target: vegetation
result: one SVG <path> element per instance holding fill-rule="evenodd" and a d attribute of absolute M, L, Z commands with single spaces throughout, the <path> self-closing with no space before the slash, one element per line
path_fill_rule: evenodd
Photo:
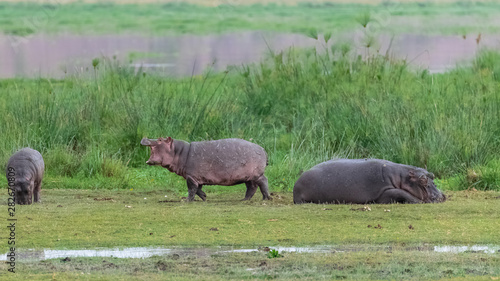
<path fill-rule="evenodd" d="M 2 141 L 0 145 L 0 163 L 4 163 L 17 148 L 29 146 L 41 151 L 46 161 L 47 171 L 44 188 L 137 188 L 160 186 L 186 191 L 185 183 L 178 176 L 158 167 L 147 167 L 144 163 L 149 156 L 148 149 L 139 145 L 141 137 L 172 137 L 189 141 L 196 141 L 234 137 L 250 140 L 264 147 L 268 153 L 270 164 L 266 172 L 272 190 L 291 190 L 299 174 L 320 162 L 336 157 L 361 158 L 374 157 L 427 168 L 436 174 L 440 188 L 458 190 L 472 187 L 483 190 L 499 190 L 500 148 L 500 55 L 486 50 L 480 54 L 471 67 L 464 67 L 447 73 L 431 75 L 425 71 L 409 70 L 405 61 L 394 61 L 385 56 L 373 55 L 366 61 L 352 55 L 349 45 L 341 44 L 319 53 L 315 49 L 273 54 L 262 63 L 235 68 L 219 74 L 208 73 L 190 78 L 174 79 L 153 76 L 121 67 L 116 61 L 104 59 L 96 60 L 86 74 L 61 80 L 43 79 L 9 79 L 0 81 L 0 106 Z"/>
<path fill-rule="evenodd" d="M 47 1 L 43 3 L 0 3 L 0 31 L 17 36 L 29 36 L 35 33 L 98 33 L 105 34 L 126 33 L 177 34 L 188 33 L 204 34 L 216 32 L 230 32 L 246 30 L 262 30 L 305 33 L 312 29 L 317 29 L 321 33 L 333 32 L 335 35 L 342 31 L 351 30 L 357 25 L 358 21 L 373 30 L 383 30 L 390 33 L 396 32 L 441 33 L 460 35 L 471 33 L 493 33 L 499 31 L 499 25 L 494 23 L 500 12 L 500 4 L 490 1 L 459 1 L 455 3 L 438 4 L 429 2 L 415 3 L 386 2 L 376 5 L 325 3 L 303 3 L 296 5 L 259 4 L 251 5 L 239 5 L 232 1 L 215 0 L 207 2 L 220 5 L 212 7 L 182 3 L 117 4 L 107 0 L 102 3 L 86 3 L 79 1 L 61 5 L 59 1 Z"/>

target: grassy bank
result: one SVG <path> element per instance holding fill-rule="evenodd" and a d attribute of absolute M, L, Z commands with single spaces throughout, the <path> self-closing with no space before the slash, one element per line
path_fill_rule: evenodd
<path fill-rule="evenodd" d="M 369 18 L 370 26 L 374 31 L 421 33 L 431 34 L 440 33 L 461 35 L 498 32 L 500 28 L 495 22 L 500 10 L 500 4 L 485 1 L 475 2 L 460 1 L 455 3 L 401 3 L 397 2 L 374 5 L 335 3 L 300 3 L 296 5 L 257 4 L 253 5 L 240 5 L 236 2 L 215 0 L 211 2 L 217 7 L 179 3 L 117 4 L 110 1 L 103 3 L 88 3 L 80 2 L 61 4 L 57 1 L 48 1 L 44 4 L 28 3 L 0 3 L 0 31 L 17 36 L 28 36 L 34 33 L 58 33 L 63 32 L 89 34 L 129 33 L 174 34 L 190 33 L 201 34 L 248 30 L 265 30 L 287 32 L 309 33 L 311 29 L 317 29 L 321 33 L 335 33 L 352 29 Z"/>
<path fill-rule="evenodd" d="M 458 69 L 448 73 L 431 75 L 425 71 L 410 71 L 404 62 L 376 55 L 365 61 L 353 56 L 348 45 L 335 45 L 325 53 L 319 54 L 314 50 L 296 51 L 274 55 L 262 63 L 234 68 L 227 73 L 209 74 L 182 79 L 174 79 L 134 73 L 112 61 L 95 60 L 95 68 L 82 75 L 61 80 L 33 79 L 13 79 L 0 81 L 0 106 L 2 141 L 0 145 L 0 163 L 6 163 L 12 152 L 21 147 L 30 146 L 42 152 L 48 169 L 43 188 L 154 188 L 162 186 L 185 191 L 185 183 L 177 176 L 157 167 L 147 167 L 144 163 L 150 152 L 139 144 L 141 137 L 170 136 L 188 141 L 195 141 L 233 137 L 251 140 L 264 147 L 268 153 L 270 164 L 266 171 L 272 190 L 290 190 L 300 173 L 318 163 L 334 157 L 364 158 L 375 157 L 426 168 L 436 174 L 440 188 L 457 190 L 472 187 L 483 190 L 499 190 L 500 148 L 500 55 L 491 51 L 480 54 L 471 67 Z"/>

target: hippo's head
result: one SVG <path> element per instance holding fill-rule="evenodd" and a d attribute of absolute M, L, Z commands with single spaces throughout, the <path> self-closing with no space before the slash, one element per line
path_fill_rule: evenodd
<path fill-rule="evenodd" d="M 439 190 L 437 188 L 433 180 L 435 175 L 421 168 L 417 168 L 409 171 L 408 175 L 408 179 L 404 185 L 403 183 L 403 188 L 414 196 L 420 199 L 425 203 L 435 203 L 442 202 L 446 200 L 446 196 Z"/>
<path fill-rule="evenodd" d="M 32 182 L 28 179 L 23 178 L 16 180 L 16 185 L 12 187 L 15 193 L 15 200 L 16 204 L 23 205 L 27 205 L 32 204 L 32 192 L 33 188 L 32 187 Z"/>
<path fill-rule="evenodd" d="M 164 138 L 152 139 L 143 138 L 141 141 L 141 145 L 148 146 L 151 148 L 151 154 L 149 159 L 146 163 L 149 165 L 160 165 L 164 167 L 168 167 L 172 164 L 174 153 L 174 149 L 173 138 L 169 137 L 165 139 Z"/>

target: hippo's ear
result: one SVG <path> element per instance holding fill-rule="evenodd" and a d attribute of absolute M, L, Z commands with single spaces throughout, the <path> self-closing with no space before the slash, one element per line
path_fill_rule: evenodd
<path fill-rule="evenodd" d="M 165 141 L 170 147 L 171 149 L 173 146 L 173 139 L 171 137 L 167 137 L 169 138 L 165 139 Z"/>
<path fill-rule="evenodd" d="M 415 170 L 411 170 L 408 172 L 409 178 L 409 180 L 412 182 L 416 182 L 418 179 L 417 174 L 416 176 Z"/>

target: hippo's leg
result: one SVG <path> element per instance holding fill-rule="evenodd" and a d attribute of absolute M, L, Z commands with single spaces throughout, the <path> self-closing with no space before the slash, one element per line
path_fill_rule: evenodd
<path fill-rule="evenodd" d="M 202 185 L 199 185 L 199 186 L 196 193 L 203 201 L 206 201 L 206 195 L 202 190 Z"/>
<path fill-rule="evenodd" d="M 422 201 L 409 193 L 403 190 L 394 188 L 392 188 L 383 192 L 381 196 L 374 202 L 384 204 L 397 203 L 421 203 Z"/>
<path fill-rule="evenodd" d="M 242 199 L 243 201 L 246 200 L 250 200 L 252 198 L 256 191 L 258 187 L 256 182 L 254 181 L 247 181 L 249 182 L 245 182 L 247 189 L 246 194 L 244 199 Z"/>
<path fill-rule="evenodd" d="M 199 187 L 198 183 L 193 179 L 191 177 L 187 177 L 188 194 L 187 201 L 187 202 L 194 201 L 195 195 L 196 194 L 198 193 Z"/>
<path fill-rule="evenodd" d="M 259 187 L 261 192 L 263 196 L 263 200 L 270 200 L 271 198 L 269 193 L 268 184 L 268 180 L 263 174 L 256 182 Z"/>
<path fill-rule="evenodd" d="M 34 198 L 34 202 L 41 202 L 40 199 L 41 185 L 41 181 L 37 183 L 35 183 L 33 194 Z"/>
<path fill-rule="evenodd" d="M 20 197 L 17 192 L 16 195 L 14 199 L 15 200 L 15 204 L 21 205 Z"/>

